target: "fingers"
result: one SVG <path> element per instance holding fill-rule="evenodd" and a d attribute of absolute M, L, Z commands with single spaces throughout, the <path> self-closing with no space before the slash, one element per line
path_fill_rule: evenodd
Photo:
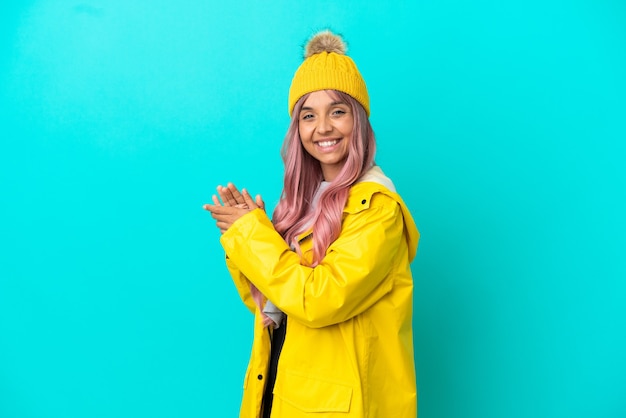
<path fill-rule="evenodd" d="M 245 209 L 240 208 L 227 206 L 223 205 L 219 205 L 205 204 L 204 209 L 208 211 L 213 215 L 219 215 L 226 216 L 231 215 L 237 212 Z"/>
<path fill-rule="evenodd" d="M 204 204 L 202 208 L 212 213 L 211 214 L 212 218 L 216 219 L 216 216 L 223 216 L 221 215 L 215 215 L 214 212 L 220 210 L 218 209 L 223 207 L 215 195 L 214 194 L 213 199 L 214 205 L 208 204 Z M 227 230 L 229 225 L 225 222 L 217 220 L 216 225 L 222 235 Z"/>
<path fill-rule="evenodd" d="M 236 202 L 236 204 L 241 204 L 245 203 L 245 201 L 242 195 L 233 183 L 229 182 L 227 186 L 229 191 L 231 192 L 232 196 Z"/>
<path fill-rule="evenodd" d="M 220 221 L 217 221 L 216 224 L 217 228 L 219 229 L 221 234 L 223 234 L 230 226 L 231 225 L 226 222 Z"/>
<path fill-rule="evenodd" d="M 247 206 L 245 208 L 237 207 L 238 206 L 233 207 L 229 206 L 205 204 L 204 209 L 210 212 L 212 217 L 216 222 L 217 227 L 224 232 L 227 229 L 236 221 L 241 217 L 251 211 Z"/>
<path fill-rule="evenodd" d="M 225 206 L 235 206 L 239 204 L 244 204 L 245 202 L 241 194 L 237 188 L 233 183 L 229 182 L 226 187 L 220 186 L 222 185 L 217 186 L 217 190 L 224 205 Z"/>
<path fill-rule="evenodd" d="M 217 187 L 217 195 L 212 195 L 212 203 L 203 205 L 203 208 L 211 213 L 212 218 L 216 221 L 216 225 L 222 234 L 237 220 L 242 216 L 258 207 L 265 211 L 265 204 L 260 195 L 256 195 L 254 199 L 245 188 L 240 192 L 234 184 L 229 182 L 226 187 L 219 185 Z"/>
<path fill-rule="evenodd" d="M 217 191 L 223 204 L 223 206 L 232 206 L 236 205 L 236 202 L 233 197 L 232 194 L 229 189 L 218 184 L 217 189 Z"/>
<path fill-rule="evenodd" d="M 262 199 L 260 194 L 257 194 L 255 198 L 256 203 L 258 206 L 260 208 L 265 211 L 265 204 L 263 200 Z"/>
<path fill-rule="evenodd" d="M 249 193 L 246 189 L 243 189 L 242 192 L 243 198 L 248 207 L 251 210 L 258 208 L 259 206 L 252 198 Z"/>

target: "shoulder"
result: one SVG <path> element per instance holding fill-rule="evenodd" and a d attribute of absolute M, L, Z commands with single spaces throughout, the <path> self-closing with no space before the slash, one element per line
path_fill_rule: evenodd
<path fill-rule="evenodd" d="M 351 213 L 356 213 L 367 209 L 379 207 L 385 207 L 392 208 L 397 207 L 401 200 L 399 195 L 382 184 L 377 182 L 364 181 L 359 182 L 352 186 L 345 207 L 344 212 Z"/>
<path fill-rule="evenodd" d="M 384 176 L 385 181 L 380 181 L 382 171 L 377 167 L 373 167 L 370 171 L 351 187 L 347 202 L 344 211 L 344 221 L 351 219 L 358 224 L 358 219 L 364 215 L 368 219 L 377 219 L 377 223 L 387 219 L 403 219 L 404 230 L 406 231 L 409 247 L 410 261 L 414 258 L 416 252 L 420 234 L 417 229 L 415 222 L 407 206 L 401 197 L 395 190 L 390 180 Z M 372 216 L 365 215 L 370 213 Z"/>
<path fill-rule="evenodd" d="M 351 187 L 346 206 L 346 211 L 352 213 L 375 206 L 389 206 L 394 207 L 401 202 L 400 196 L 396 192 L 395 186 L 389 177 L 387 177 L 379 166 L 374 165 L 362 175 L 360 179 Z"/>

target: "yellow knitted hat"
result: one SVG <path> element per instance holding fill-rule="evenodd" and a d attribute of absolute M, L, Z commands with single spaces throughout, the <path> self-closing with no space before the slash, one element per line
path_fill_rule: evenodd
<path fill-rule="evenodd" d="M 310 39 L 305 48 L 304 61 L 297 70 L 292 81 L 289 93 L 289 114 L 291 115 L 297 101 L 306 94 L 320 90 L 332 89 L 346 93 L 358 101 L 364 108 L 368 116 L 370 115 L 369 98 L 365 82 L 352 59 L 345 54 L 346 46 L 341 37 L 328 31 L 324 31 L 315 35 Z"/>

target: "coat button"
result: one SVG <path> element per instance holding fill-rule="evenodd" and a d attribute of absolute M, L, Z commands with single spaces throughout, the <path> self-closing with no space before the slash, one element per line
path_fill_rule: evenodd
<path fill-rule="evenodd" d="M 366 201 L 364 198 L 361 203 L 364 204 L 366 203 Z"/>
<path fill-rule="evenodd" d="M 260 374 L 257 376 L 258 380 L 262 380 L 263 379 L 263 375 Z"/>

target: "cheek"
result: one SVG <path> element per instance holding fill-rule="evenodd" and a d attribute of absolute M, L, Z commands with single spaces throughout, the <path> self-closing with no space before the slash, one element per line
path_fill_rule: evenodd
<path fill-rule="evenodd" d="M 301 141 L 305 141 L 310 139 L 311 135 L 311 128 L 307 128 L 306 126 L 299 125 L 298 130 Z"/>
<path fill-rule="evenodd" d="M 341 128 L 342 133 L 346 136 L 350 136 L 352 135 L 353 125 L 353 119 L 351 118 L 347 118 L 347 119 L 343 121 Z"/>

